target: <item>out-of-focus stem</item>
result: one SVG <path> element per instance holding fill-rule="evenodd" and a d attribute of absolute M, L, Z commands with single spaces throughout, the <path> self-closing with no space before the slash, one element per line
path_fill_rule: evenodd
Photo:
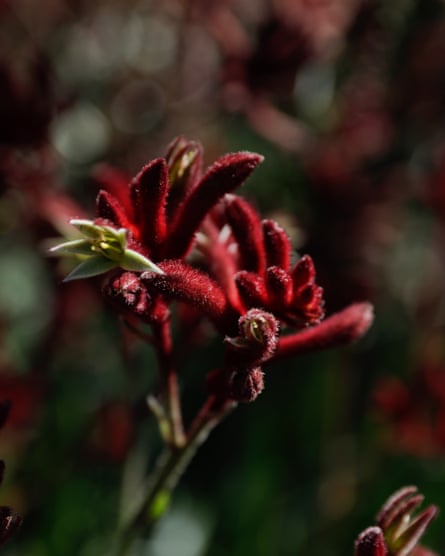
<path fill-rule="evenodd" d="M 173 447 L 180 447 L 184 445 L 185 441 L 177 375 L 173 360 L 170 320 L 166 320 L 154 326 L 153 327 L 153 344 L 156 350 L 159 366 L 161 382 L 161 394 L 164 401 L 167 417 L 170 427 L 171 435 L 170 442 Z"/>
<path fill-rule="evenodd" d="M 204 443 L 212 429 L 237 405 L 233 401 L 218 402 L 214 397 L 210 396 L 192 424 L 183 444 L 174 446 L 168 446 L 160 456 L 153 472 L 143 490 L 143 495 L 134 502 L 133 508 L 130 508 L 121 525 L 118 538 L 119 545 L 116 556 L 124 556 L 139 531 L 147 535 L 154 524 L 163 514 L 167 506 L 163 504 L 162 500 L 167 500 L 199 447 Z M 161 510 L 158 508 L 161 500 Z"/>

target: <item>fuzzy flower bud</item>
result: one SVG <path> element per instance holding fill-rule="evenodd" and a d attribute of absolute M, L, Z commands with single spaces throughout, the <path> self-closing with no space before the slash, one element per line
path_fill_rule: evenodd
<path fill-rule="evenodd" d="M 136 274 L 129 272 L 125 272 L 112 278 L 109 283 L 105 285 L 103 292 L 104 296 L 114 305 L 116 305 L 124 312 L 129 310 L 139 315 L 146 313 L 151 303 L 150 297 L 145 287 L 141 282 Z"/>
<path fill-rule="evenodd" d="M 239 335 L 236 337 L 226 337 L 225 342 L 227 346 L 226 361 L 227 365 L 233 368 L 244 368 L 258 365 L 266 361 L 272 357 L 278 345 L 279 327 L 279 323 L 272 314 L 260 309 L 250 309 L 246 314 L 240 317 L 239 322 Z"/>
<path fill-rule="evenodd" d="M 263 381 L 264 374 L 260 368 L 253 368 L 255 369 L 250 369 L 233 373 L 230 382 L 230 390 L 229 394 L 231 399 L 238 402 L 250 403 L 255 400 L 264 388 L 264 379 Z"/>
<path fill-rule="evenodd" d="M 379 527 L 373 526 L 366 529 L 360 534 L 355 543 L 355 556 L 387 556 L 387 551 L 382 530 Z"/>
<path fill-rule="evenodd" d="M 170 146 L 166 155 L 166 159 L 169 169 L 169 176 L 171 185 L 173 190 L 179 193 L 183 193 L 191 189 L 196 182 L 201 171 L 202 159 L 202 146 L 198 143 L 194 141 L 188 141 L 182 137 L 178 137 Z"/>
<path fill-rule="evenodd" d="M 104 286 L 102 292 L 106 300 L 123 316 L 136 316 L 147 323 L 160 322 L 168 318 L 169 312 L 168 308 L 159 296 L 150 296 L 145 285 L 141 281 L 138 275 L 131 272 L 124 272 L 113 276 Z"/>

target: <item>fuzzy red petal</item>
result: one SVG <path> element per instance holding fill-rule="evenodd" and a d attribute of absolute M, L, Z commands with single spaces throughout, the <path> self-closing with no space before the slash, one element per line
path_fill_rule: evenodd
<path fill-rule="evenodd" d="M 181 261 L 180 260 L 162 261 L 158 265 L 166 274 L 147 272 L 142 273 L 140 277 L 142 282 L 146 285 L 149 291 L 154 291 L 163 295 L 166 299 L 184 302 L 192 305 L 204 314 L 219 328 L 224 328 L 226 323 L 225 319 L 227 315 L 227 300 L 220 286 L 206 274 Z"/>
<path fill-rule="evenodd" d="M 291 249 L 290 239 L 284 229 L 276 222 L 272 220 L 263 220 L 262 224 L 264 243 L 264 247 L 266 256 L 267 266 L 278 266 L 289 272 L 290 267 Z"/>
<path fill-rule="evenodd" d="M 261 276 L 265 269 L 265 255 L 263 243 L 263 237 L 260 217 L 252 206 L 245 200 L 235 195 L 227 195 L 225 199 L 226 211 L 227 220 L 232 230 L 233 235 L 238 245 L 238 250 L 240 258 L 240 268 L 247 271 L 258 272 Z"/>
<path fill-rule="evenodd" d="M 312 259 L 309 255 L 304 255 L 296 264 L 292 272 L 292 276 L 294 284 L 294 291 L 297 292 L 308 284 L 314 283 L 315 277 L 315 268 Z"/>
<path fill-rule="evenodd" d="M 104 189 L 113 195 L 118 201 L 123 208 L 129 219 L 134 219 L 133 209 L 130 198 L 129 184 L 131 179 L 127 174 L 106 164 L 99 164 L 94 168 L 92 179 L 99 185 L 101 189 Z"/>
<path fill-rule="evenodd" d="M 212 165 L 197 185 L 188 195 L 181 206 L 176 219 L 173 223 L 165 256 L 172 258 L 182 258 L 189 250 L 193 242 L 195 233 L 206 215 L 217 202 L 226 194 L 241 186 L 263 159 L 260 155 L 247 152 L 241 152 L 223 156 Z"/>
<path fill-rule="evenodd" d="M 108 192 L 102 189 L 98 194 L 96 201 L 96 211 L 98 218 L 101 218 L 110 222 L 119 228 L 125 228 L 131 230 L 137 238 L 138 237 L 137 232 L 128 217 L 123 206 L 121 204 L 118 199 Z"/>
<path fill-rule="evenodd" d="M 272 307 L 276 308 L 279 311 L 286 308 L 291 303 L 293 295 L 293 286 L 292 279 L 288 272 L 282 268 L 277 266 L 267 267 L 265 280 L 268 298 Z"/>
<path fill-rule="evenodd" d="M 132 182 L 131 187 L 131 191 L 132 199 L 136 215 L 136 220 L 141 230 L 141 241 L 149 250 L 156 257 L 166 235 L 166 203 L 169 186 L 168 168 L 165 160 L 158 157 L 142 168 L 142 169 Z"/>
<path fill-rule="evenodd" d="M 369 303 L 364 302 L 354 304 L 331 316 L 319 324 L 311 328 L 308 328 L 296 333 L 281 337 L 276 355 L 275 357 L 286 357 L 301 353 L 309 352 L 348 344 L 358 339 L 364 335 L 370 327 L 373 321 L 373 306 Z"/>
<path fill-rule="evenodd" d="M 246 309 L 254 307 L 266 307 L 267 303 L 267 295 L 263 278 L 253 272 L 241 271 L 235 275 L 235 281 L 239 294 L 240 298 Z"/>

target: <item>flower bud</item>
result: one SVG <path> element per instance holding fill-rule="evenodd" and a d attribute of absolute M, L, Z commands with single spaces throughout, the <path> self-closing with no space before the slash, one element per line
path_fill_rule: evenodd
<path fill-rule="evenodd" d="M 177 197 L 181 197 L 194 186 L 201 172 L 202 158 L 202 146 L 198 143 L 194 141 L 188 141 L 182 137 L 178 137 L 170 146 L 167 153 L 166 158 L 169 170 L 169 176 L 171 187 L 170 195 Z M 169 204 L 171 204 L 171 200 L 169 197 Z"/>
<path fill-rule="evenodd" d="M 152 302 L 150 297 L 144 284 L 140 281 L 139 276 L 131 272 L 124 272 L 116 276 L 112 277 L 110 281 L 104 286 L 103 291 L 104 296 L 119 312 L 126 313 L 132 313 L 138 316 L 142 316 L 148 314 Z"/>
<path fill-rule="evenodd" d="M 3 545 L 15 532 L 20 526 L 22 522 L 22 517 L 10 508 L 6 506 L 0 506 L 0 545 Z"/>
<path fill-rule="evenodd" d="M 264 379 L 263 381 L 264 374 L 260 368 L 256 368 L 245 371 L 241 371 L 233 373 L 230 383 L 230 396 L 234 401 L 248 403 L 254 401 L 263 390 L 264 388 Z"/>
<path fill-rule="evenodd" d="M 240 298 L 246 308 L 264 306 L 268 300 L 263 278 L 255 273 L 244 271 L 240 271 L 234 277 Z"/>
<path fill-rule="evenodd" d="M 390 554 L 394 554 L 398 556 L 408 556 L 416 546 L 418 542 L 428 526 L 438 513 L 437 507 L 432 505 L 416 516 L 412 515 L 413 511 L 418 508 L 423 501 L 424 497 L 418 493 L 417 487 L 413 486 L 408 486 L 400 489 L 393 494 L 385 503 L 377 516 L 377 522 L 384 532 Z"/>
<path fill-rule="evenodd" d="M 266 361 L 272 357 L 278 345 L 279 328 L 279 324 L 273 315 L 262 310 L 258 309 L 251 309 L 239 319 L 239 335 L 233 338 L 229 337 L 224 338 L 227 346 L 226 359 L 226 364 L 230 367 L 241 369 L 258 365 Z"/>
<path fill-rule="evenodd" d="M 267 261 L 267 266 L 277 266 L 289 272 L 291 253 L 291 244 L 288 236 L 284 229 L 279 224 L 273 220 L 263 220 L 262 222 L 264 247 Z"/>
<path fill-rule="evenodd" d="M 267 268 L 266 273 L 266 285 L 268 294 L 273 307 L 275 307 L 279 310 L 285 309 L 292 301 L 293 294 L 292 279 L 288 272 L 282 268 L 277 266 L 272 266 Z"/>
<path fill-rule="evenodd" d="M 307 285 L 313 283 L 315 279 L 315 268 L 312 260 L 310 256 L 304 255 L 296 264 L 292 271 L 292 275 L 294 287 L 294 291 L 296 292 Z"/>
<path fill-rule="evenodd" d="M 355 556 L 386 556 L 387 550 L 382 530 L 378 527 L 374 526 L 366 529 L 360 534 L 355 543 Z"/>

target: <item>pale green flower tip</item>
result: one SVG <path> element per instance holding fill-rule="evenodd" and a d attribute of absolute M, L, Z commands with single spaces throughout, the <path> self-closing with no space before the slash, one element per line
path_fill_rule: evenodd
<path fill-rule="evenodd" d="M 73 240 L 64 242 L 53 246 L 48 249 L 50 254 L 59 255 L 70 255 L 87 256 L 91 255 L 91 244 L 88 240 L 82 239 Z"/>
<path fill-rule="evenodd" d="M 72 219 L 68 222 L 77 229 L 80 233 L 90 239 L 96 239 L 100 235 L 101 231 L 101 227 L 95 224 L 92 220 L 84 219 Z"/>
<path fill-rule="evenodd" d="M 159 274 L 165 274 L 163 270 L 150 260 L 141 254 L 131 249 L 126 249 L 123 257 L 120 263 L 120 265 L 123 269 L 133 271 L 150 271 Z"/>

